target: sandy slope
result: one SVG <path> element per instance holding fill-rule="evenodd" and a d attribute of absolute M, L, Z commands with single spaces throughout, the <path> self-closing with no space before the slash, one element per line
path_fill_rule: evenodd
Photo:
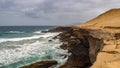
<path fill-rule="evenodd" d="M 120 32 L 120 9 L 112 9 L 106 12 L 91 20 L 83 24 L 79 25 L 78 26 L 78 27 L 87 28 L 97 29 L 97 28 L 99 29 L 103 29 L 108 30 L 112 32 Z"/>

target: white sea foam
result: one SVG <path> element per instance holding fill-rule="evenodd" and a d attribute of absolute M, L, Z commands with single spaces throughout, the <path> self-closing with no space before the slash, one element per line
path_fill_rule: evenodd
<path fill-rule="evenodd" d="M 65 58 L 59 55 L 63 54 L 67 54 L 67 51 L 65 50 L 60 49 L 59 47 L 62 43 L 57 39 L 51 42 L 48 41 L 48 39 L 51 39 L 55 36 L 59 34 L 60 33 L 46 33 L 43 35 L 36 36 L 21 38 L 16 38 L 8 39 L 4 39 L 6 40 L 2 42 L 9 41 L 16 41 L 14 42 L 26 39 L 30 39 L 42 37 L 47 39 L 43 42 L 39 41 L 36 40 L 34 43 L 25 43 L 22 45 L 17 45 L 19 44 L 15 45 L 10 44 L 12 45 L 7 44 L 10 46 L 18 46 L 15 48 L 11 48 L 7 49 L 3 48 L 4 49 L 0 50 L 0 66 L 7 65 L 14 63 L 16 63 L 22 60 L 23 59 L 24 59 L 23 61 L 26 61 L 24 60 L 30 57 L 37 55 L 39 56 L 39 60 L 47 59 L 47 58 L 44 57 L 49 56 L 51 57 L 51 59 L 57 60 L 59 64 L 61 64 L 65 63 L 65 62 L 67 59 L 67 57 Z"/>
<path fill-rule="evenodd" d="M 16 38 L 0 38 L 0 44 L 1 42 L 12 41 L 18 41 L 31 39 L 44 38 L 46 38 L 57 34 L 59 33 L 46 33 L 42 35 L 36 35 L 29 37 Z"/>
<path fill-rule="evenodd" d="M 36 31 L 33 33 L 38 33 L 38 34 L 42 32 L 40 31 Z"/>

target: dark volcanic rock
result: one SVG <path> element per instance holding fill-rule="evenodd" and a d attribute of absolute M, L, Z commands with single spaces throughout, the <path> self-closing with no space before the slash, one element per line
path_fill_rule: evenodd
<path fill-rule="evenodd" d="M 75 29 L 71 28 L 71 31 L 65 31 L 59 35 L 60 37 L 59 39 L 63 42 L 65 43 L 62 45 L 61 44 L 61 48 L 69 50 L 67 51 L 71 53 L 71 54 L 68 59 L 66 63 L 59 68 L 87 68 L 89 67 L 95 62 L 96 58 L 96 57 L 98 53 L 101 49 L 103 45 L 102 42 L 104 40 L 95 37 L 95 38 L 91 35 L 89 34 L 94 31 L 90 30 L 80 29 Z"/>
<path fill-rule="evenodd" d="M 60 32 L 67 31 L 71 31 L 73 29 L 70 27 L 58 27 L 48 30 L 48 32 Z"/>
<path fill-rule="evenodd" d="M 48 68 L 52 66 L 52 65 L 56 65 L 57 63 L 58 62 L 54 60 L 50 60 L 48 61 L 43 61 L 31 64 L 31 65 L 20 67 L 21 68 Z"/>

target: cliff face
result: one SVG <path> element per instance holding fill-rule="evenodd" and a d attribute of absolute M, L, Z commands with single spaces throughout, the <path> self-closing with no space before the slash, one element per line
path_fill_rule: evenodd
<path fill-rule="evenodd" d="M 97 59 L 94 64 L 91 68 L 118 68 L 120 65 L 120 34 L 116 33 L 115 35 L 114 33 L 114 37 L 105 39 L 103 39 L 104 43 L 104 47 L 99 53 L 97 57 Z"/>
<path fill-rule="evenodd" d="M 89 21 L 84 24 L 78 26 L 79 28 L 90 29 L 94 29 L 98 30 L 99 29 L 103 31 L 107 31 L 106 32 L 110 34 L 108 35 L 106 35 L 103 40 L 104 47 L 103 48 L 99 53 L 97 57 L 97 59 L 94 64 L 91 68 L 118 68 L 120 65 L 119 66 L 120 60 L 120 9 L 112 9 L 108 11 Z M 104 34 L 99 34 L 101 35 L 105 34 L 103 33 Z M 108 36 L 110 37 L 107 37 Z"/>
<path fill-rule="evenodd" d="M 60 39 L 63 43 L 64 44 L 60 46 L 62 47 L 60 48 L 67 49 L 71 54 L 68 59 L 66 63 L 62 66 L 59 68 L 85 68 L 89 67 L 94 68 L 111 68 L 111 65 L 110 67 L 106 67 L 107 64 L 110 65 L 113 63 L 116 65 L 118 65 L 120 61 L 119 62 L 120 56 L 120 42 L 119 44 L 120 40 L 120 33 L 112 33 L 108 31 L 101 29 L 86 29 L 78 28 L 80 29 L 76 28 L 68 28 L 66 29 L 68 30 L 64 29 L 64 32 L 59 35 L 61 37 L 59 37 Z"/>
<path fill-rule="evenodd" d="M 68 59 L 68 60 L 65 65 L 61 66 L 61 68 L 84 68 L 89 67 L 93 64 L 96 59 L 96 57 L 98 53 L 101 49 L 103 45 L 102 42 L 103 42 L 102 39 L 95 37 L 94 37 L 91 35 L 90 35 L 92 31 L 93 30 L 78 29 L 73 29 L 69 31 L 67 31 L 65 32 L 60 35 L 60 38 L 62 42 L 64 42 L 62 46 L 60 46 L 64 49 L 67 49 L 71 54 Z"/>
<path fill-rule="evenodd" d="M 61 37 L 62 37 L 63 42 L 67 42 L 69 44 L 63 44 L 62 47 L 68 49 L 71 54 L 69 57 L 69 58 L 65 65 L 62 66 L 62 68 L 84 68 L 88 67 L 95 68 L 118 68 L 120 65 L 119 66 L 120 60 L 120 9 L 112 9 L 93 19 L 81 25 L 70 27 L 74 29 L 69 30 L 71 31 L 66 31 L 66 33 L 62 33 Z"/>
<path fill-rule="evenodd" d="M 66 63 L 64 63 L 66 64 L 60 67 L 61 68 L 83 68 L 90 67 L 96 60 L 96 58 L 99 52 L 102 51 L 104 44 L 104 39 L 110 38 L 114 37 L 114 35 L 106 31 L 101 30 L 99 29 L 100 30 L 96 29 L 98 30 L 92 29 L 86 29 L 78 28 L 70 27 L 72 28 L 67 28 L 67 31 L 65 27 L 64 32 L 59 35 L 59 39 L 63 42 L 63 45 L 61 45 L 61 48 L 66 49 L 71 53 L 71 54 L 68 59 Z"/>

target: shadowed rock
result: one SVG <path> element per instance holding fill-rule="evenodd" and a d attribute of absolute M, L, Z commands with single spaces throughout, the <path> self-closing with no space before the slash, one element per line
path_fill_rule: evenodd
<path fill-rule="evenodd" d="M 48 60 L 50 61 L 44 61 L 33 63 L 33 64 L 21 67 L 19 68 L 48 68 L 52 66 L 57 64 L 57 61 L 53 60 Z"/>

